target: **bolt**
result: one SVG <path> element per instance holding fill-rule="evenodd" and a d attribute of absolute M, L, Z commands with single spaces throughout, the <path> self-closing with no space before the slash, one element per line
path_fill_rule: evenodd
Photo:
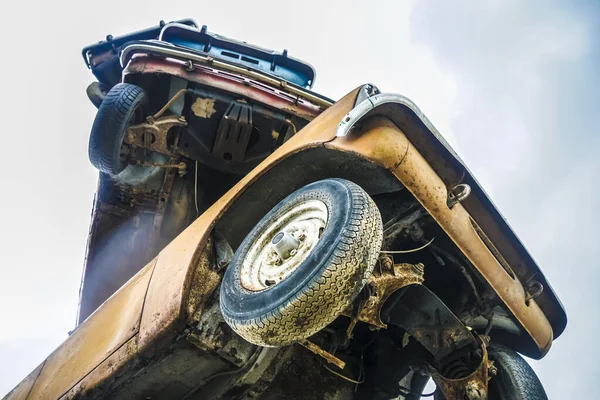
<path fill-rule="evenodd" d="M 303 233 L 301 233 L 298 237 L 298 238 L 300 241 L 304 241 L 306 239 L 306 235 Z"/>
<path fill-rule="evenodd" d="M 413 264 L 413 269 L 416 273 L 421 274 L 425 273 L 424 272 L 424 265 L 421 263 L 417 263 L 419 264 Z"/>
<path fill-rule="evenodd" d="M 290 252 L 290 256 L 293 256 L 297 254 L 297 250 L 296 249 L 292 249 Z"/>

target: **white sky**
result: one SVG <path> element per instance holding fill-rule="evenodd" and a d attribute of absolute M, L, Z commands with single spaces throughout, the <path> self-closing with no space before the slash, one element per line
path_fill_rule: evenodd
<path fill-rule="evenodd" d="M 600 168 L 592 149 L 599 150 L 590 114 L 598 111 L 598 95 L 589 88 L 598 82 L 598 8 L 577 3 L 571 8 L 548 2 L 534 2 L 464 1 L 450 2 L 421 1 L 416 9 L 411 2 L 300 1 L 287 10 L 282 1 L 211 2 L 117 1 L 52 1 L 11 2 L 1 26 L 4 59 L 0 66 L 0 81 L 4 155 L 1 160 L 0 247 L 3 261 L 0 272 L 0 395 L 11 389 L 65 339 L 68 331 L 74 327 L 81 271 L 97 174 L 87 159 L 88 135 L 95 112 L 84 91 L 93 78 L 80 57 L 81 48 L 110 34 L 118 35 L 169 20 L 192 17 L 212 31 L 270 48 L 289 50 L 289 54 L 312 63 L 317 71 L 315 90 L 337 99 L 361 83 L 372 82 L 384 91 L 402 93 L 415 101 L 471 167 L 546 272 L 570 313 L 570 325 L 545 360 L 534 364 L 551 398 L 572 398 L 572 394 L 600 390 L 594 350 L 586 345 L 600 326 L 596 307 L 600 298 L 594 284 L 600 276 L 594 264 L 599 256 L 594 238 L 599 198 L 595 185 Z"/>

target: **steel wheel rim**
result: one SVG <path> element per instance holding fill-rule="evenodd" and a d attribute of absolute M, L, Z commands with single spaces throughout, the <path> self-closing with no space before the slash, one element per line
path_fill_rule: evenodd
<path fill-rule="evenodd" d="M 250 291 L 262 291 L 273 287 L 291 275 L 310 254 L 319 240 L 327 224 L 328 212 L 326 204 L 319 200 L 308 200 L 294 206 L 284 213 L 268 226 L 264 230 L 251 246 L 242 264 L 240 278 L 241 286 Z M 284 250 L 288 250 L 290 241 L 298 246 L 289 251 L 282 251 L 281 237 L 286 237 Z"/>

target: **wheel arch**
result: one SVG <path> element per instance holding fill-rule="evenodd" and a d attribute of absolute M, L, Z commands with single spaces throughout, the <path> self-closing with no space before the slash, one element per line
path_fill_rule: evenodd
<path fill-rule="evenodd" d="M 233 249 L 237 248 L 241 242 L 259 220 L 272 208 L 284 198 L 296 190 L 310 183 L 329 178 L 343 178 L 358 184 L 370 195 L 393 192 L 403 189 L 402 184 L 385 168 L 355 154 L 319 146 L 306 149 L 290 156 L 275 165 L 244 190 L 237 199 L 233 201 L 214 226 L 229 242 Z"/>
<path fill-rule="evenodd" d="M 349 180 L 359 185 L 371 196 L 403 190 L 404 186 L 388 169 L 363 157 L 359 154 L 322 146 L 317 146 L 304 149 L 287 157 L 266 170 L 251 184 L 246 186 L 236 199 L 229 204 L 215 223 L 214 228 L 227 239 L 234 252 L 245 237 L 264 215 L 287 196 L 303 186 L 326 178 L 341 178 Z M 494 323 L 492 335 L 496 341 L 526 354 L 536 353 L 536 346 L 531 337 L 525 333 L 519 323 L 509 320 L 511 324 Z"/>

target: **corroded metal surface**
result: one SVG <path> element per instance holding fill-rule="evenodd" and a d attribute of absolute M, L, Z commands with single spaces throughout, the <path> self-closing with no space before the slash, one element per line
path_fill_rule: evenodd
<path fill-rule="evenodd" d="M 161 117 L 155 120 L 151 119 L 137 125 L 132 126 L 128 129 L 124 139 L 124 142 L 130 145 L 169 155 L 173 154 L 173 150 L 168 143 L 168 132 L 175 127 L 184 127 L 188 125 L 183 117 L 170 116 Z"/>
<path fill-rule="evenodd" d="M 413 195 L 475 267 L 536 343 L 540 352 L 532 356 L 542 357 L 549 349 L 553 339 L 552 329 L 547 318 L 533 299 L 527 307 L 525 301 L 526 293 L 521 282 L 509 275 L 478 235 L 472 225 L 470 216 L 460 202 L 451 209 L 446 206 L 448 192 L 445 184 L 434 170 L 401 130 L 389 120 L 381 117 L 374 117 L 364 123 L 361 134 L 339 137 L 325 145 L 330 148 L 355 153 L 383 166 L 395 175 L 399 180 Z"/>
<path fill-rule="evenodd" d="M 133 337 L 112 354 L 66 393 L 59 399 L 64 400 L 87 398 L 93 394 L 96 398 L 105 396 L 109 394 L 111 387 L 116 386 L 119 371 L 125 369 L 127 365 L 133 363 L 138 353 L 138 349 L 135 336 Z M 98 388 L 102 386 L 107 389 L 105 393 L 99 392 Z"/>
<path fill-rule="evenodd" d="M 482 358 L 480 363 L 474 371 L 465 377 L 453 379 L 445 377 L 434 368 L 430 366 L 427 369 L 438 388 L 444 395 L 446 399 L 486 400 L 488 397 L 488 382 L 490 378 L 490 371 L 494 371 L 493 362 L 489 360 L 486 345 L 482 343 Z"/>
<path fill-rule="evenodd" d="M 187 323 L 190 324 L 198 321 L 203 313 L 205 307 L 208 300 L 218 286 L 221 280 L 221 276 L 217 273 L 217 269 L 214 251 L 213 239 L 211 236 L 207 241 L 204 251 L 200 254 L 197 265 L 191 278 L 191 283 L 187 298 Z"/>
<path fill-rule="evenodd" d="M 297 135 L 295 135 L 246 176 L 167 246 L 153 262 L 149 264 L 83 323 L 71 337 L 49 357 L 32 389 L 29 398 L 56 398 L 67 392 L 83 378 L 88 388 L 92 388 L 115 371 L 119 363 L 127 363 L 128 346 L 122 346 L 138 333 L 135 353 L 159 347 L 161 343 L 180 334 L 188 322 L 198 317 L 205 297 L 216 283 L 212 281 L 207 287 L 191 295 L 193 289 L 206 276 L 213 279 L 211 274 L 197 273 L 208 269 L 208 265 L 200 268 L 213 225 L 248 187 L 283 160 L 294 154 L 307 149 L 323 146 L 329 149 L 347 152 L 382 166 L 392 172 L 432 216 L 481 274 L 536 343 L 542 356 L 549 349 L 552 341 L 552 329 L 536 300 L 531 300 L 528 308 L 525 304 L 525 291 L 519 281 L 511 278 L 474 230 L 463 204 L 456 204 L 451 210 L 446 206 L 447 192 L 445 183 L 399 128 L 385 118 L 375 118 L 364 122 L 362 135 L 335 139 L 337 125 L 353 106 L 357 93 L 356 89 L 317 117 Z M 510 245 L 510 240 L 504 237 L 505 244 L 498 246 L 498 229 L 490 219 L 478 218 L 478 223 L 505 256 L 506 260 L 519 276 L 527 273 L 526 263 L 504 252 Z M 31 383 L 27 380 L 12 393 L 19 393 Z M 106 360 L 116 360 L 116 364 L 105 364 Z M 97 374 L 91 370 L 102 365 Z M 472 194 L 465 202 L 474 201 Z"/>
<path fill-rule="evenodd" d="M 143 56 L 134 58 L 127 66 L 124 74 L 141 74 L 162 73 L 180 77 L 188 81 L 195 82 L 231 93 L 235 93 L 277 109 L 288 112 L 307 120 L 311 120 L 318 116 L 322 111 L 319 106 L 308 101 L 289 94 L 282 90 L 267 87 L 262 83 L 231 74 L 223 73 L 209 67 L 197 65 L 190 71 L 186 62 L 175 60 L 166 60 L 154 57 Z"/>
<path fill-rule="evenodd" d="M 353 110 L 340 121 L 338 133 L 345 136 L 353 126 L 357 133 L 362 122 L 374 116 L 388 118 L 401 129 L 408 139 L 423 156 L 449 190 L 460 184 L 467 184 L 473 191 L 463 202 L 464 209 L 485 229 L 486 233 L 513 268 L 521 281 L 527 283 L 534 277 L 540 284 L 548 289 L 541 294 L 536 301 L 550 321 L 555 337 L 559 336 L 566 327 L 567 319 L 564 308 L 540 269 L 514 232 L 460 158 L 418 107 L 406 97 L 398 94 L 385 93 L 374 95 L 356 106 Z"/>
<path fill-rule="evenodd" d="M 339 120 L 352 108 L 356 95 L 356 90 L 347 95 L 314 120 L 299 134 L 292 137 L 242 179 L 177 237 L 159 254 L 146 299 L 140 329 L 139 346 L 144 347 L 150 345 L 153 341 L 174 336 L 185 323 L 186 315 L 184 311 L 185 300 L 190 287 L 193 268 L 203 250 L 211 230 L 218 219 L 243 191 L 263 174 L 282 160 L 304 149 L 319 146 L 333 138 Z"/>
<path fill-rule="evenodd" d="M 323 358 L 323 359 L 339 368 L 340 370 L 345 368 L 345 362 L 336 357 L 332 354 L 322 349 L 317 345 L 313 343 L 308 340 L 303 340 L 298 343 L 315 354 Z"/>
<path fill-rule="evenodd" d="M 36 382 L 27 399 L 55 399 L 61 396 L 94 369 L 121 346 L 137 334 L 145 295 L 154 267 L 153 263 L 150 263 L 116 293 L 101 307 L 77 328 L 69 338 L 48 357 Z"/>
<path fill-rule="evenodd" d="M 387 324 L 383 323 L 381 319 L 381 309 L 388 298 L 396 291 L 406 286 L 413 284 L 421 284 L 424 279 L 424 266 L 421 264 L 410 264 L 406 263 L 394 264 L 392 257 L 385 255 L 379 259 L 369 283 L 370 290 L 370 294 L 356 319 L 379 328 L 387 328 Z"/>
<path fill-rule="evenodd" d="M 194 328 L 186 336 L 186 340 L 195 346 L 207 352 L 214 352 L 237 367 L 241 367 L 246 364 L 256 351 L 257 347 L 244 340 L 233 332 L 223 319 L 218 303 L 214 302 L 203 311 L 199 321 L 195 324 Z"/>

